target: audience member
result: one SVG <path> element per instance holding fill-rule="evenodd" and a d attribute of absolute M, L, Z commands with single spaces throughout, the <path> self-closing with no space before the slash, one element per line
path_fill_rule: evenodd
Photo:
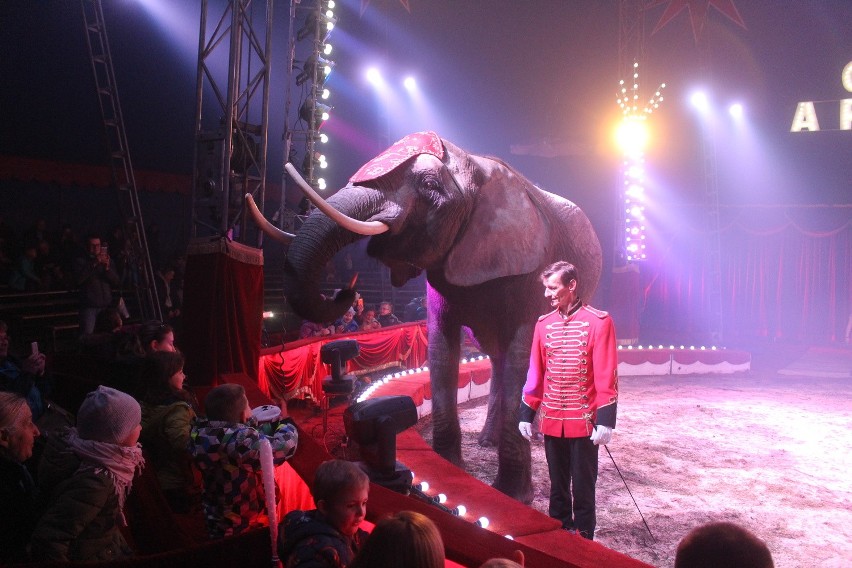
<path fill-rule="evenodd" d="M 678 568 L 773 568 L 774 564 L 770 551 L 764 542 L 751 532 L 742 527 L 730 522 L 711 522 L 693 529 L 681 540 L 677 547 L 674 566 Z"/>
<path fill-rule="evenodd" d="M 393 304 L 388 301 L 384 301 L 379 304 L 379 310 L 377 318 L 382 328 L 402 323 L 399 319 L 393 312 Z"/>
<path fill-rule="evenodd" d="M 80 336 L 79 340 L 81 353 L 106 361 L 113 361 L 122 347 L 127 341 L 126 332 L 122 332 L 123 321 L 117 309 L 113 308 L 106 308 L 97 315 L 92 335 Z"/>
<path fill-rule="evenodd" d="M 59 264 L 65 279 L 64 284 L 69 289 L 74 287 L 74 265 L 77 258 L 85 253 L 78 240 L 77 235 L 74 230 L 70 225 L 64 225 L 60 234 L 57 244 L 54 248 L 57 254 Z"/>
<path fill-rule="evenodd" d="M 284 518 L 280 526 L 278 546 L 279 556 L 288 568 L 312 567 L 317 568 L 344 568 L 349 565 L 367 537 L 367 533 L 359 527 L 365 516 L 369 490 L 369 478 L 356 464 L 343 460 L 328 460 L 317 468 L 311 490 L 317 508 L 309 511 L 296 510 L 289 512 Z"/>
<path fill-rule="evenodd" d="M 404 313 L 404 318 L 406 322 L 420 321 L 426 319 L 426 296 L 414 297 L 406 306 Z"/>
<path fill-rule="evenodd" d="M 45 412 L 47 404 L 46 398 L 51 395 L 52 383 L 49 376 L 45 372 L 45 366 L 46 358 L 44 354 L 36 351 L 32 352 L 24 359 L 18 359 L 10 354 L 10 343 L 11 339 L 6 322 L 0 320 L 0 391 L 14 392 L 22 396 L 26 399 L 32 413 L 33 419 L 37 421 Z"/>
<path fill-rule="evenodd" d="M 442 568 L 445 564 L 445 554 L 443 541 L 436 525 L 425 515 L 411 511 L 402 511 L 392 516 L 379 521 L 353 562 L 350 568 L 395 568 L 403 566 L 407 568 Z"/>
<path fill-rule="evenodd" d="M 35 265 L 35 261 L 37 257 L 37 244 L 34 242 L 28 242 L 14 264 L 8 282 L 8 284 L 11 289 L 18 292 L 25 292 L 42 290 L 42 282 L 36 272 Z"/>
<path fill-rule="evenodd" d="M 329 323 L 323 324 L 307 320 L 303 320 L 300 330 L 300 334 L 299 335 L 300 339 L 325 336 L 331 335 L 335 333 L 335 326 Z"/>
<path fill-rule="evenodd" d="M 32 419 L 32 415 L 26 400 L 16 393 L 0 392 L 0 500 L 3 504 L 3 512 L 0 516 L 0 564 L 28 561 L 26 547 L 38 520 L 40 509 L 37 489 L 33 479 L 25 464 L 32 455 L 35 439 L 41 434 Z"/>
<path fill-rule="evenodd" d="M 161 306 L 161 310 L 164 321 L 169 322 L 173 327 L 181 314 L 181 306 L 173 286 L 173 282 L 175 277 L 175 270 L 173 266 L 168 265 L 157 271 L 155 281 L 158 298 Z"/>
<path fill-rule="evenodd" d="M 195 398 L 184 386 L 186 376 L 183 371 L 185 359 L 179 352 L 158 351 L 147 355 L 142 375 L 146 386 L 142 402 L 142 432 L 140 438 L 149 466 L 153 467 L 162 490 L 172 510 L 177 513 L 187 513 L 194 510 L 200 510 L 200 485 L 196 480 L 188 450 L 189 446 L 191 425 L 196 416 L 197 406 Z"/>
<path fill-rule="evenodd" d="M 137 334 L 145 354 L 151 353 L 157 351 L 168 351 L 173 352 L 177 350 L 175 346 L 175 336 L 173 327 L 169 324 L 156 320 L 151 320 L 142 324 L 139 328 Z"/>
<path fill-rule="evenodd" d="M 335 323 L 335 333 L 348 333 L 358 331 L 360 327 L 357 322 L 354 321 L 355 312 L 353 308 L 349 308 Z"/>
<path fill-rule="evenodd" d="M 381 328 L 382 326 L 376 318 L 376 313 L 374 309 L 369 309 L 364 311 L 363 320 L 361 326 L 361 330 L 373 330 Z"/>
<path fill-rule="evenodd" d="M 524 564 L 524 553 L 520 550 L 515 550 L 512 555 L 513 559 L 501 558 L 492 558 L 481 564 L 479 568 L 523 568 Z"/>
<path fill-rule="evenodd" d="M 356 290 L 355 295 L 355 299 L 353 302 L 354 317 L 354 321 L 360 326 L 362 326 L 364 317 L 364 301 L 361 295 Z"/>
<path fill-rule="evenodd" d="M 127 394 L 104 385 L 86 396 L 78 412 L 76 427 L 66 430 L 63 436 L 50 437 L 38 471 L 39 487 L 50 503 L 34 530 L 31 541 L 31 554 L 36 561 L 89 562 L 113 560 L 133 554 L 119 528 L 126 525 L 123 512 L 125 501 L 131 490 L 134 476 L 145 464 L 138 441 L 141 430 L 141 410 L 137 401 Z"/>
<path fill-rule="evenodd" d="M 50 242 L 46 240 L 42 240 L 37 242 L 37 253 L 34 262 L 34 270 L 41 283 L 41 290 L 59 290 L 67 288 L 66 276 L 63 272 L 58 255 L 52 250 L 52 246 Z"/>
<path fill-rule="evenodd" d="M 106 245 L 103 245 L 99 237 L 94 235 L 87 238 L 87 245 L 86 254 L 77 258 L 74 264 L 74 272 L 76 284 L 80 291 L 80 335 L 87 335 L 93 332 L 96 317 L 99 312 L 112 304 L 112 288 L 120 283 L 117 273 L 112 268 Z"/>
<path fill-rule="evenodd" d="M 218 538 L 236 535 L 248 529 L 268 524 L 263 488 L 260 455 L 260 442 L 265 436 L 271 444 L 274 464 L 279 464 L 292 457 L 296 450 L 298 433 L 293 422 L 288 416 L 285 407 L 281 408 L 281 419 L 275 422 L 262 424 L 255 429 L 244 387 L 234 384 L 224 384 L 213 388 L 206 397 L 204 405 L 208 419 L 197 419 L 191 429 L 190 450 L 195 464 L 201 471 L 203 482 L 202 502 L 209 538 Z"/>

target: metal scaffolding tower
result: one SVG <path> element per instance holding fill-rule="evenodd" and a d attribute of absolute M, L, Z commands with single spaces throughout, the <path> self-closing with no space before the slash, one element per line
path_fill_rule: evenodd
<path fill-rule="evenodd" d="M 265 196 L 271 45 L 272 1 L 229 0 L 215 24 L 208 30 L 209 0 L 202 0 L 197 71 L 195 146 L 192 195 L 192 237 L 227 237 L 242 243 L 249 242 L 249 232 L 254 230 L 256 247 L 262 245 L 262 236 L 247 219 L 243 196 L 251 193 L 262 212 Z M 226 55 L 227 67 L 221 71 Z"/>
<path fill-rule="evenodd" d="M 328 117 L 331 107 L 322 101 L 328 101 L 330 94 L 325 83 L 334 65 L 328 58 L 331 52 L 331 45 L 326 42 L 336 22 L 333 11 L 333 3 L 328 0 L 290 0 L 290 39 L 287 64 L 288 78 L 286 83 L 283 163 L 290 162 L 300 169 L 306 181 L 316 189 L 323 190 L 327 185 L 320 172 L 328 165 L 320 146 L 327 141 L 327 136 L 320 132 L 322 124 Z M 279 217 L 282 228 L 294 230 L 294 219 L 286 219 L 285 202 L 285 189 L 289 182 L 284 171 L 282 182 L 281 208 Z M 301 90 L 297 110 L 293 116 L 294 92 Z M 297 21 L 302 23 L 299 29 L 295 31 Z"/>
<path fill-rule="evenodd" d="M 721 267 L 720 208 L 717 178 L 715 135 L 710 124 L 704 121 L 702 128 L 702 160 L 704 180 L 704 193 L 707 228 L 707 235 L 705 244 L 706 278 L 708 291 L 706 303 L 709 339 L 712 344 L 717 345 L 723 340 L 722 288 Z M 708 83 L 712 84 L 711 51 L 709 41 L 706 36 L 700 40 L 699 46 L 702 72 Z"/>
<path fill-rule="evenodd" d="M 85 23 L 87 44 L 102 116 L 113 181 L 118 190 L 120 210 L 124 219 L 128 242 L 131 246 L 129 261 L 139 269 L 140 281 L 136 282 L 135 290 L 140 311 L 144 319 L 162 319 L 161 308 L 157 296 L 153 268 L 151 264 L 140 203 L 127 140 L 110 52 L 101 0 L 80 0 Z"/>

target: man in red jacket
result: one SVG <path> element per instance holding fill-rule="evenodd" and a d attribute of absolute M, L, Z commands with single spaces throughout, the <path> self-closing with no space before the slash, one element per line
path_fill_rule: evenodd
<path fill-rule="evenodd" d="M 569 262 L 559 261 L 546 268 L 541 274 L 546 296 L 555 310 L 539 318 L 535 328 L 529 369 L 519 413 L 519 430 L 529 440 L 536 412 L 541 411 L 540 431 L 544 436 L 545 450 L 551 484 L 549 514 L 561 521 L 565 529 L 578 532 L 585 538 L 593 539 L 596 522 L 595 511 L 595 486 L 597 477 L 599 445 L 609 443 L 616 422 L 617 400 L 617 360 L 615 331 L 612 320 L 607 313 L 583 304 L 578 295 L 577 269 Z"/>

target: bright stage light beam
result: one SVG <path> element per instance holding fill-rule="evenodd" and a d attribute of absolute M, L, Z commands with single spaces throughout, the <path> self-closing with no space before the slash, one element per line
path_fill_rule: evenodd
<path fill-rule="evenodd" d="M 383 85 L 384 81 L 379 70 L 374 67 L 370 67 L 366 72 L 366 78 L 369 83 L 375 87 L 379 87 Z"/>
<path fill-rule="evenodd" d="M 738 103 L 735 103 L 729 106 L 729 114 L 733 117 L 737 119 L 742 118 L 744 111 L 742 104 Z"/>
<path fill-rule="evenodd" d="M 627 118 L 619 124 L 616 134 L 616 139 L 620 148 L 625 154 L 634 155 L 642 152 L 648 144 L 649 134 L 645 121 L 638 118 Z"/>
<path fill-rule="evenodd" d="M 698 91 L 692 94 L 690 101 L 693 106 L 701 112 L 706 112 L 709 108 L 709 100 L 706 93 Z"/>
<path fill-rule="evenodd" d="M 408 90 L 409 92 L 414 90 L 417 86 L 415 78 L 411 76 L 404 78 L 403 85 L 407 91 Z"/>

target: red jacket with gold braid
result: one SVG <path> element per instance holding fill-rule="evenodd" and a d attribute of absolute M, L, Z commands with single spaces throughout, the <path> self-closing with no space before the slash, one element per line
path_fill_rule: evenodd
<path fill-rule="evenodd" d="M 537 411 L 541 411 L 540 432 L 545 435 L 560 437 L 582 437 L 590 435 L 595 424 L 615 428 L 617 405 L 617 360 L 615 330 L 612 320 L 607 313 L 588 306 L 580 305 L 564 318 L 557 309 L 539 318 L 535 328 L 527 380 L 523 390 L 519 421 L 532 422 Z"/>

